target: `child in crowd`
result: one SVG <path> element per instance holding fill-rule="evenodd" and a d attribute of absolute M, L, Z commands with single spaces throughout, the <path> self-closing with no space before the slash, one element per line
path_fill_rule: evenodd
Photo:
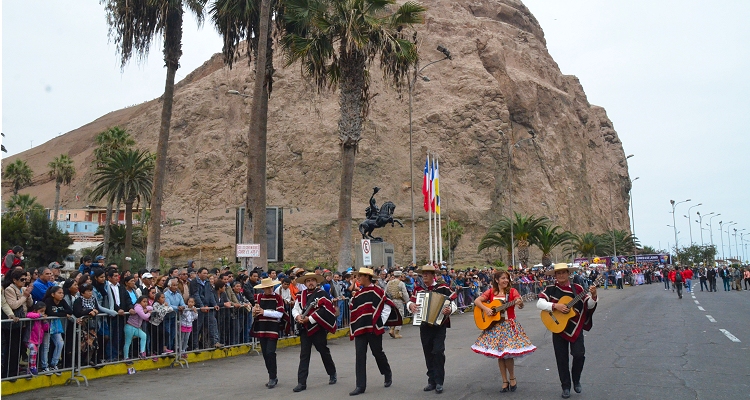
<path fill-rule="evenodd" d="M 39 320 L 32 323 L 29 341 L 28 340 L 29 360 L 29 373 L 33 375 L 37 375 L 37 357 L 38 351 L 43 341 L 45 333 L 49 331 L 49 322 L 45 320 Z M 37 302 L 32 306 L 31 310 L 27 313 L 26 317 L 32 319 L 46 318 L 46 304 L 43 302 Z"/>
<path fill-rule="evenodd" d="M 125 335 L 124 356 L 128 358 L 133 337 L 139 338 L 139 355 L 141 359 L 146 359 L 146 345 L 147 335 L 141 328 L 144 321 L 148 321 L 150 318 L 152 307 L 147 304 L 149 300 L 148 296 L 141 296 L 134 307 L 135 313 L 130 315 L 127 320 L 124 331 Z"/>
<path fill-rule="evenodd" d="M 195 307 L 195 299 L 192 297 L 190 297 L 187 302 L 187 306 L 182 312 L 182 317 L 180 321 L 181 334 L 180 337 L 180 352 L 183 353 L 182 356 L 185 357 L 185 352 L 187 348 L 192 330 L 192 326 L 193 322 L 197 319 L 198 315 L 197 311 Z"/>

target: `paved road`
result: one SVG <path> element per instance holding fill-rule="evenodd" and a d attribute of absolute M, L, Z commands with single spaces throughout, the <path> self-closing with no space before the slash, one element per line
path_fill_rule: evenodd
<path fill-rule="evenodd" d="M 663 290 L 663 286 L 654 284 L 620 290 L 600 290 L 600 305 L 595 317 L 593 330 L 586 335 L 587 358 L 582 378 L 583 394 L 572 394 L 572 399 L 750 399 L 750 292 L 697 292 L 694 299 L 687 293 L 681 301 L 674 292 Z M 354 344 L 344 337 L 329 343 L 338 368 L 339 384 L 329 386 L 320 358 L 313 353 L 308 389 L 297 395 L 290 390 L 296 385 L 298 347 L 278 350 L 280 385 L 271 391 L 263 387 L 267 379 L 261 356 L 244 356 L 193 364 L 189 369 L 167 369 L 93 380 L 88 388 L 56 387 L 8 397 L 15 399 L 36 399 L 41 398 L 130 400 L 138 398 L 167 398 L 196 399 L 205 397 L 255 399 L 334 399 L 345 398 L 354 387 Z M 536 308 L 528 307 L 518 313 L 519 320 L 538 349 L 535 353 L 517 362 L 518 391 L 514 393 L 499 393 L 501 382 L 495 361 L 473 353 L 470 348 L 478 333 L 469 314 L 454 316 L 447 343 L 447 375 L 444 394 L 421 392 L 426 380 L 417 329 L 410 326 L 403 329 L 404 340 L 384 339 L 384 347 L 394 372 L 394 385 L 384 389 L 373 358 L 368 359 L 368 391 L 358 398 L 421 399 L 469 399 L 484 400 L 506 396 L 528 399 L 558 399 L 561 392 L 556 372 L 550 334 L 540 324 Z M 722 328 L 741 342 L 731 341 Z"/>

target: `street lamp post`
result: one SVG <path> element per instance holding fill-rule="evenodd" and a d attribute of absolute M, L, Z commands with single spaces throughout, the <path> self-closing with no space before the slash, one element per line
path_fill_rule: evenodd
<path fill-rule="evenodd" d="M 713 218 L 717 217 L 721 215 L 722 214 L 718 213 L 709 218 L 709 229 L 710 233 L 711 245 L 714 246 L 713 235 L 712 229 L 712 225 L 711 223 Z"/>
<path fill-rule="evenodd" d="M 610 202 L 611 224 L 611 233 L 613 244 L 614 257 L 617 261 L 617 255 L 615 235 L 615 228 L 613 206 L 612 199 L 611 176 L 612 171 L 614 166 L 620 164 L 622 160 L 618 160 L 611 165 L 609 169 L 607 177 L 608 177 L 608 185 Z M 625 160 L 633 157 L 635 155 L 631 154 L 626 156 Z"/>
<path fill-rule="evenodd" d="M 731 242 L 730 231 L 730 227 L 734 225 L 737 225 L 737 223 L 733 221 L 731 221 L 725 225 L 727 228 L 728 245 L 729 253 L 729 258 L 733 257 L 732 256 L 731 249 Z"/>
<path fill-rule="evenodd" d="M 673 225 L 675 240 L 675 248 L 676 252 L 677 252 L 679 248 L 678 243 L 677 230 L 676 226 L 675 211 L 677 205 L 683 203 L 691 201 L 691 199 L 686 199 L 688 200 L 677 202 L 673 201 L 675 200 L 670 200 L 670 204 L 672 205 Z"/>
<path fill-rule="evenodd" d="M 430 62 L 419 70 L 417 70 L 417 66 L 414 67 L 414 75 L 410 77 L 409 82 L 409 152 L 410 174 L 410 189 L 411 211 L 412 239 L 412 261 L 413 265 L 416 265 L 416 226 L 415 219 L 414 196 L 413 152 L 412 142 L 413 134 L 413 120 L 412 116 L 413 110 L 412 106 L 413 102 L 413 92 L 417 76 L 419 76 L 425 81 L 429 81 L 429 78 L 425 77 L 419 75 L 424 69 L 433 64 L 446 60 L 452 60 L 451 54 L 443 45 L 438 45 L 437 50 L 444 54 L 444 58 Z"/>
<path fill-rule="evenodd" d="M 634 207 L 632 193 L 632 183 L 638 180 L 640 178 L 638 177 L 637 177 L 631 180 L 630 200 L 631 216 L 631 227 L 632 237 L 636 236 L 635 232 L 634 213 Z M 638 250 L 637 246 L 634 246 L 635 251 L 635 255 L 637 255 L 637 250 Z"/>
<path fill-rule="evenodd" d="M 512 145 L 512 128 L 511 129 L 511 134 L 509 139 L 508 160 L 508 177 L 509 175 L 508 184 L 509 203 L 510 213 L 510 225 L 511 233 L 510 231 L 511 253 L 511 268 L 514 268 L 515 262 L 515 248 L 514 243 L 515 243 L 513 230 L 514 220 L 512 196 L 512 175 L 511 162 L 513 150 L 516 147 L 526 140 L 534 140 L 535 134 L 533 130 L 528 131 L 531 136 L 532 137 L 519 140 Z M 499 133 L 504 134 L 502 130 Z"/>
<path fill-rule="evenodd" d="M 737 258 L 740 258 L 740 252 L 739 248 L 737 244 L 737 233 L 745 230 L 744 228 L 740 230 L 734 228 L 735 245 L 736 253 Z M 740 260 L 740 262 L 741 264 L 742 260 Z"/>
<path fill-rule="evenodd" d="M 702 218 L 711 215 L 715 213 L 713 212 L 703 215 L 698 211 L 696 211 L 696 213 L 699 217 L 699 221 L 695 221 L 699 223 L 701 239 L 701 246 L 704 246 L 704 242 L 703 235 L 702 233 L 704 229 L 702 223 Z"/>
<path fill-rule="evenodd" d="M 725 224 L 721 221 L 719 222 L 720 230 L 720 236 L 722 248 L 722 259 L 726 259 L 726 256 L 724 251 L 723 236 L 723 228 Z M 733 222 L 734 221 L 729 221 L 727 224 L 727 225 Z"/>
<path fill-rule="evenodd" d="M 689 207 L 687 215 L 688 217 L 689 226 L 690 238 L 690 244 L 692 247 L 693 243 L 692 232 L 691 215 L 691 209 L 702 205 L 702 203 L 699 203 L 695 205 L 690 207 Z"/>

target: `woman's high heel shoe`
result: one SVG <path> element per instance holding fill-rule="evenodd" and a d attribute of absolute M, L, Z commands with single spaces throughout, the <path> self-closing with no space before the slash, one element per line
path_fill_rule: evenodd
<path fill-rule="evenodd" d="M 509 386 L 508 388 L 509 382 L 505 381 L 503 381 L 503 385 L 501 391 L 502 392 L 508 392 L 509 390 Z"/>
<path fill-rule="evenodd" d="M 517 388 L 517 384 L 516 378 L 510 378 L 509 380 L 516 382 L 516 384 L 510 386 L 509 388 L 511 392 L 515 392 Z"/>

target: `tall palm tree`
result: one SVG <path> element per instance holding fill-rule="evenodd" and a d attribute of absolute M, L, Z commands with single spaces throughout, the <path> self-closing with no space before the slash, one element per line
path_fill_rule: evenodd
<path fill-rule="evenodd" d="M 157 145 L 151 202 L 150 206 L 152 214 L 158 219 L 161 213 L 171 119 L 173 105 L 175 76 L 182 53 L 181 47 L 183 15 L 185 9 L 195 15 L 199 25 L 203 23 L 206 0 L 103 0 L 107 2 L 105 7 L 110 30 L 109 35 L 113 38 L 120 54 L 123 68 L 134 54 L 144 58 L 147 54 L 153 39 L 157 37 L 162 39 L 164 59 L 167 70 L 165 89 L 162 101 L 161 123 Z M 148 269 L 159 267 L 160 234 L 160 223 L 157 219 L 149 231 L 146 261 Z"/>
<path fill-rule="evenodd" d="M 15 161 L 7 166 L 4 172 L 4 178 L 11 181 L 13 189 L 13 195 L 17 195 L 19 190 L 31 184 L 33 175 L 32 169 L 28 166 L 26 162 L 20 159 L 16 159 Z"/>
<path fill-rule="evenodd" d="M 518 258 L 525 269 L 528 265 L 529 255 L 529 247 L 536 244 L 539 229 L 549 223 L 549 219 L 545 217 L 525 216 L 514 212 L 513 229 L 513 235 L 517 245 L 517 250 Z"/>
<path fill-rule="evenodd" d="M 564 249 L 567 253 L 568 256 L 573 258 L 579 256 L 590 258 L 599 255 L 605 255 L 606 252 L 599 236 L 591 232 L 589 232 L 582 234 L 573 234 L 569 242 Z"/>
<path fill-rule="evenodd" d="M 75 167 L 71 158 L 65 154 L 61 154 L 48 164 L 50 177 L 54 179 L 56 184 L 55 187 L 56 190 L 54 215 L 52 223 L 55 227 L 57 222 L 59 209 L 61 184 L 70 185 L 70 184 L 76 173 Z"/>
<path fill-rule="evenodd" d="M 119 255 L 123 254 L 127 236 L 126 227 L 122 225 L 112 225 L 110 228 L 111 232 L 109 236 L 110 240 L 109 247 L 111 255 Z M 132 238 L 132 245 L 131 252 L 136 252 L 141 255 L 144 253 L 146 245 L 142 227 L 133 227 Z M 103 251 L 104 243 L 103 243 L 94 248 L 92 255 L 104 255 Z M 96 233 L 97 235 L 104 234 L 104 227 L 100 226 Z"/>
<path fill-rule="evenodd" d="M 395 0 L 285 0 L 286 34 L 282 41 L 289 65 L 300 60 L 303 75 L 316 83 L 319 90 L 325 87 L 340 86 L 340 119 L 338 123 L 338 133 L 342 165 L 339 197 L 338 226 L 340 245 L 338 260 L 338 270 L 346 269 L 352 263 L 352 224 L 351 197 L 356 153 L 362 133 L 362 125 L 368 113 L 370 98 L 370 67 L 376 59 L 380 60 L 380 67 L 386 79 L 391 81 L 397 89 L 404 85 L 409 68 L 417 62 L 418 56 L 415 44 L 409 40 L 404 27 L 423 22 L 426 8 L 419 3 L 407 2 L 397 7 Z"/>
<path fill-rule="evenodd" d="M 115 126 L 98 134 L 96 138 L 96 142 L 98 146 L 94 151 L 96 168 L 103 167 L 109 157 L 116 152 L 128 149 L 135 145 L 135 142 L 127 131 L 117 126 Z M 109 228 L 111 224 L 113 207 L 113 201 L 110 197 L 107 202 L 107 207 L 105 221 L 104 237 L 102 253 L 106 256 L 109 254 L 109 236 L 111 232 Z M 99 201 L 103 198 L 92 198 L 93 201 Z"/>
<path fill-rule="evenodd" d="M 245 237 L 260 245 L 261 249 L 259 266 L 263 268 L 267 267 L 266 212 L 266 178 L 268 101 L 272 91 L 273 75 L 273 49 L 270 29 L 272 21 L 276 21 L 276 26 L 280 30 L 284 19 L 281 13 L 283 6 L 279 1 L 263 0 L 215 0 L 209 10 L 212 19 L 218 32 L 222 35 L 224 44 L 222 51 L 225 64 L 231 68 L 240 53 L 240 43 L 245 39 L 249 64 L 255 55 L 256 62 L 253 99 L 248 134 L 248 150 L 246 154 L 247 171 L 246 182 L 246 212 Z M 259 43 L 266 44 L 259 47 Z"/>
<path fill-rule="evenodd" d="M 544 225 L 538 229 L 535 242 L 537 246 L 542 253 L 542 263 L 545 269 L 552 265 L 551 253 L 556 247 L 563 246 L 571 240 L 571 236 L 570 232 L 564 231 L 563 232 L 560 226 L 551 227 Z"/>
<path fill-rule="evenodd" d="M 128 258 L 131 254 L 133 234 L 132 218 L 132 206 L 138 197 L 143 197 L 147 202 L 151 197 L 153 180 L 154 161 L 149 152 L 129 149 L 115 153 L 107 159 L 104 166 L 97 169 L 94 175 L 94 196 L 98 198 L 105 198 L 109 200 L 118 199 L 122 200 L 125 205 L 126 232 L 124 250 L 124 256 Z M 129 263 L 126 259 L 123 263 L 126 269 L 129 268 Z"/>
<path fill-rule="evenodd" d="M 632 254 L 636 251 L 635 250 L 640 244 L 638 238 L 624 230 L 613 230 L 600 235 L 600 240 L 602 244 L 603 248 L 607 255 L 614 255 L 616 249 L 617 255 Z M 616 248 L 613 248 L 613 236 Z"/>
<path fill-rule="evenodd" d="M 43 206 L 36 202 L 37 197 L 33 197 L 29 194 L 20 194 L 22 195 L 15 194 L 5 203 L 9 213 L 23 215 L 26 220 L 32 212 L 43 212 L 44 210 Z"/>
<path fill-rule="evenodd" d="M 478 252 L 491 248 L 504 248 L 507 252 L 508 265 L 512 265 L 512 245 L 513 243 L 510 231 L 510 222 L 507 217 L 503 217 L 492 225 L 488 231 L 482 238 L 478 247 Z"/>

